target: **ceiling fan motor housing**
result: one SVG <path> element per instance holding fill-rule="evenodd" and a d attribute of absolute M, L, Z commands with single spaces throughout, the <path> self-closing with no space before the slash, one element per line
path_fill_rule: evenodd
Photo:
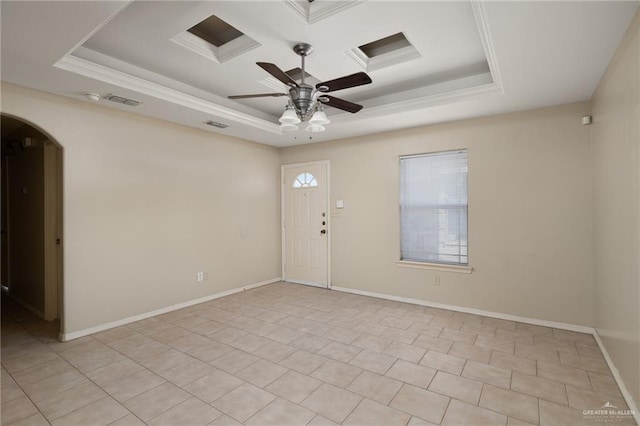
<path fill-rule="evenodd" d="M 299 113 L 300 117 L 304 122 L 304 118 L 313 113 L 315 102 L 313 102 L 313 87 L 309 85 L 301 85 L 296 88 L 291 88 L 289 92 L 291 100 Z"/>

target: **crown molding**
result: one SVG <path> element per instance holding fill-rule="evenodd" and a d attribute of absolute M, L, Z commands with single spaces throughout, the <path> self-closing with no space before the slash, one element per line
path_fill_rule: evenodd
<path fill-rule="evenodd" d="M 276 124 L 205 100 L 129 74 L 71 55 L 67 55 L 56 62 L 53 67 L 111 84 L 175 104 L 179 105 L 242 124 L 276 134 L 282 134 L 280 126 Z"/>
<path fill-rule="evenodd" d="M 495 55 L 495 51 L 490 33 L 489 27 L 484 6 L 481 1 L 474 0 L 470 2 L 475 19 L 479 34 L 493 81 L 499 89 L 500 93 L 504 93 L 503 86 L 497 60 Z"/>
<path fill-rule="evenodd" d="M 329 17 L 361 3 L 367 0 L 353 0 L 310 3 L 306 0 L 285 0 L 288 5 L 301 17 L 308 23 L 312 24 L 321 20 Z"/>

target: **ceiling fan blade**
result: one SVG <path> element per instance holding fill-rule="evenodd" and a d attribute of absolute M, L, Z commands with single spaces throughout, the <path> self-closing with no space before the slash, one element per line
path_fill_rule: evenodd
<path fill-rule="evenodd" d="M 318 99 L 325 104 L 348 112 L 353 113 L 360 111 L 364 106 L 357 104 L 338 98 L 328 95 L 323 95 Z"/>
<path fill-rule="evenodd" d="M 236 95 L 228 96 L 229 99 L 245 99 L 249 98 L 270 97 L 276 97 L 287 96 L 286 94 L 280 93 L 263 93 L 265 94 L 260 94 L 240 95 Z"/>
<path fill-rule="evenodd" d="M 318 89 L 323 86 L 328 88 L 328 90 L 322 90 L 325 92 L 330 92 L 363 85 L 372 83 L 371 78 L 367 74 L 363 72 L 359 72 L 354 74 L 328 81 L 319 83 L 316 86 Z"/>
<path fill-rule="evenodd" d="M 283 83 L 289 86 L 294 85 L 292 86 L 299 87 L 298 83 L 294 80 L 277 66 L 275 64 L 262 62 L 255 63 L 262 68 L 274 77 Z"/>

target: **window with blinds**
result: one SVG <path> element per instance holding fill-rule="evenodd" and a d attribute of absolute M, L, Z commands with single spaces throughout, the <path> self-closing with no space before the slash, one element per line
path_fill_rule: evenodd
<path fill-rule="evenodd" d="M 467 219 L 468 215 L 467 192 L 467 150 L 456 150 L 422 155 L 400 157 L 400 211 L 401 233 L 401 260 L 456 265 L 468 265 Z"/>

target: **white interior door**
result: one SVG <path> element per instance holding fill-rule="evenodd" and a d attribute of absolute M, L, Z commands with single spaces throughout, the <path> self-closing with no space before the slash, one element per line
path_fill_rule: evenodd
<path fill-rule="evenodd" d="M 283 219 L 283 274 L 286 281 L 323 287 L 328 287 L 329 268 L 328 259 L 329 240 L 328 235 L 329 230 L 328 197 L 328 162 L 318 162 L 283 166 L 283 206 L 284 210 Z"/>

